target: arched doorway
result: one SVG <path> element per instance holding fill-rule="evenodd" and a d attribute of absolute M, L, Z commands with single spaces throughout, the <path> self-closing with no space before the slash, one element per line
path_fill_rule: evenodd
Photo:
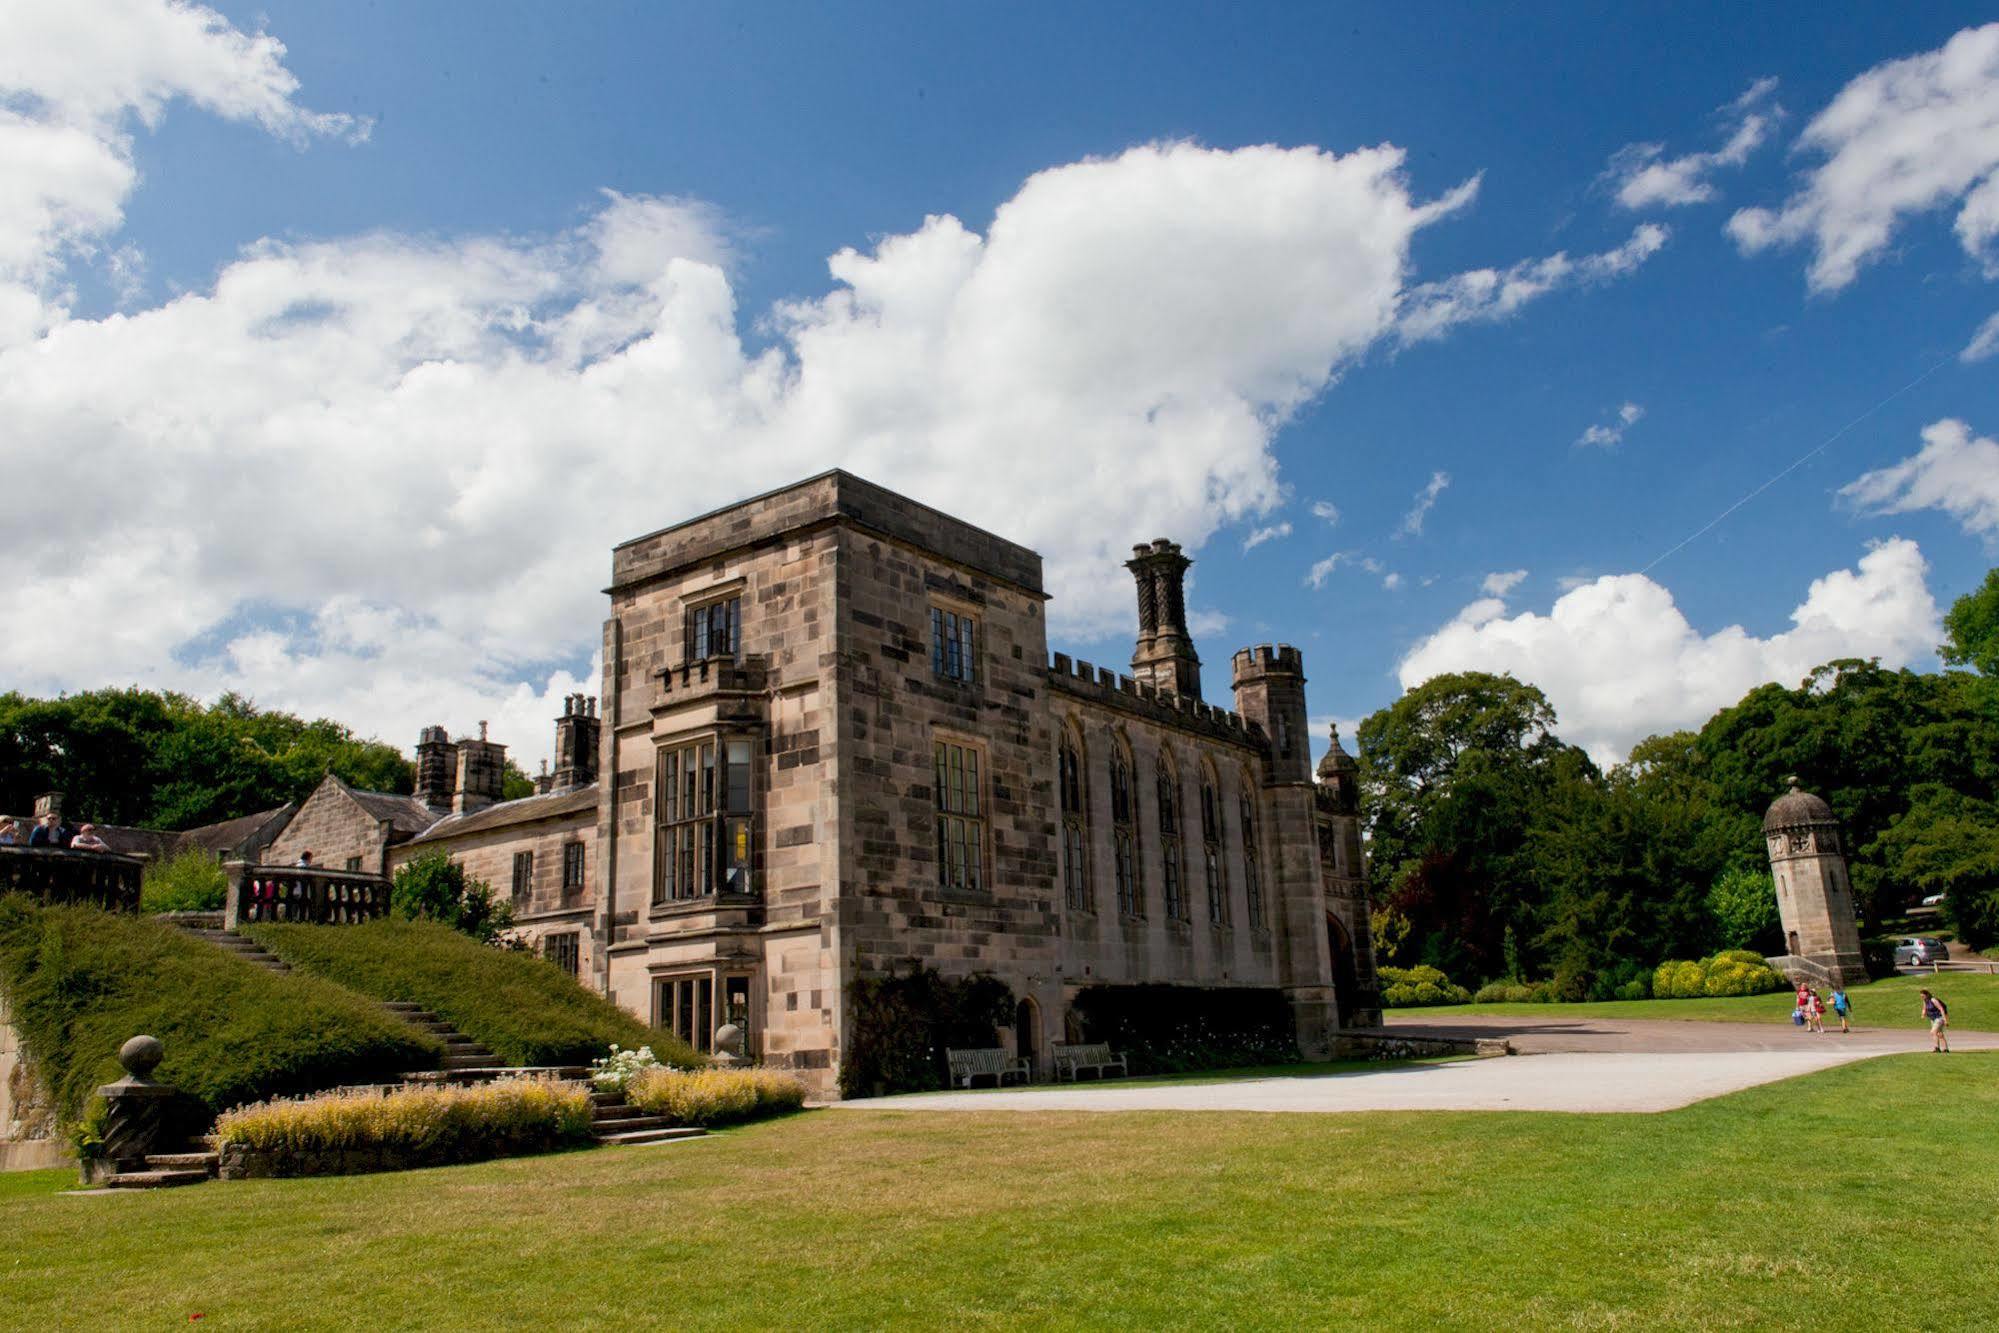
<path fill-rule="evenodd" d="M 1017 1005 L 1014 1034 L 1016 1055 L 1027 1063 L 1030 1070 L 1038 1070 L 1039 1045 L 1038 1008 L 1032 998 L 1023 998 Z"/>
<path fill-rule="evenodd" d="M 1796 930 L 1788 932 L 1787 940 L 1787 948 L 1790 956 L 1801 956 L 1801 946 L 1799 934 Z"/>
<path fill-rule="evenodd" d="M 1359 998 L 1359 985 L 1354 948 L 1348 931 L 1336 916 L 1327 917 L 1329 950 L 1332 963 L 1336 1005 L 1341 1026 L 1349 1026 Z"/>

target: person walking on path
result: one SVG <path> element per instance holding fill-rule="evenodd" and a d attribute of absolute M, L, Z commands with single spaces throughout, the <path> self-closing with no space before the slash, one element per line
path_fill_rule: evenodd
<path fill-rule="evenodd" d="M 1927 989 L 1923 989 L 1919 991 L 1922 1001 L 1922 1015 L 1929 1023 L 1933 1041 L 1933 1052 L 1948 1053 L 1950 1049 L 1946 1030 L 1948 1025 L 1948 1009 L 1946 1003 Z"/>
<path fill-rule="evenodd" d="M 1831 996 L 1831 1008 L 1838 1017 L 1841 1025 L 1840 1030 L 1843 1034 L 1849 1033 L 1850 1000 L 1843 988 L 1835 988 Z"/>
<path fill-rule="evenodd" d="M 1825 1002 L 1816 990 L 1809 991 L 1807 1007 L 1807 1014 L 1809 1030 L 1820 1035 L 1824 1035 Z"/>

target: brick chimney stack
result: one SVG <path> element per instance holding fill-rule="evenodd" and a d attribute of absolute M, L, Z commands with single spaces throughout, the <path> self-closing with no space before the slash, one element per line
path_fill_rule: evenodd
<path fill-rule="evenodd" d="M 1135 578 L 1139 617 L 1139 635 L 1132 662 L 1134 679 L 1162 690 L 1199 699 L 1201 694 L 1200 662 L 1185 624 L 1184 576 L 1191 563 L 1178 544 L 1163 538 L 1134 547 L 1134 557 L 1125 565 Z"/>
<path fill-rule="evenodd" d="M 558 790 L 587 785 L 597 780 L 599 745 L 601 730 L 596 699 L 579 693 L 565 697 L 563 714 L 557 720 L 553 785 Z"/>

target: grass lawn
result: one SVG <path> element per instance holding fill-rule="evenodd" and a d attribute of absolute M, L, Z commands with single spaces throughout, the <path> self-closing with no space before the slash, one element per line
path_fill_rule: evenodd
<path fill-rule="evenodd" d="M 1474 1004 L 1391 1010 L 1389 1015 L 1412 1021 L 1449 1022 L 1452 1018 L 1483 1015 L 1509 1017 L 1648 1019 L 1788 1023 L 1793 1005 L 1790 991 L 1754 996 L 1559 1004 Z M 1901 975 L 1849 990 L 1855 1026 L 1924 1029 L 1917 990 L 1927 986 L 1949 1006 L 1952 1028 L 1982 1031 L 1999 1031 L 1999 975 L 1945 972 L 1936 976 Z"/>
<path fill-rule="evenodd" d="M 1392 1065 L 1444 1063 L 1477 1057 L 1452 1055 L 1405 1061 L 1351 1060 L 1258 1065 L 1122 1078 L 1114 1076 L 1102 1081 L 1114 1087 L 1149 1087 L 1223 1083 L 1249 1079 L 1308 1078 L 1379 1071 Z M 1093 1077 L 1074 1082 L 1046 1082 L 1023 1086 L 1016 1083 L 999 1088 L 983 1083 L 974 1089 L 952 1088 L 900 1095 L 915 1097 L 962 1095 L 967 1092 L 1066 1091 L 1073 1087 L 1093 1087 L 1099 1080 Z"/>
<path fill-rule="evenodd" d="M 1987 1222 L 1999 1208 L 1999 1055 L 1875 1059 L 1661 1115 L 1431 1114 L 1066 1114 L 815 1111 L 664 1149 L 609 1149 L 389 1176 L 242 1183 L 127 1197 L 0 1196 L 6 1279 L 0 1322 L 19 1327 L 165 1327 L 202 1314 L 205 1327 L 881 1327 L 1715 1327 L 1989 1327 L 1999 1315 L 1999 1260 Z"/>

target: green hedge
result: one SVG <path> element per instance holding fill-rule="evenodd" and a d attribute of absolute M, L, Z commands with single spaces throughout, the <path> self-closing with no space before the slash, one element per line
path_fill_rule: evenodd
<path fill-rule="evenodd" d="M 1464 987 L 1451 982 L 1445 973 L 1434 967 L 1422 965 L 1410 968 L 1378 967 L 1378 976 L 1383 1006 L 1390 1008 L 1419 1007 L 1470 1003 L 1473 995 Z"/>
<path fill-rule="evenodd" d="M 588 990 L 556 966 L 528 953 L 494 948 L 435 922 L 385 919 L 361 925 L 322 926 L 268 923 L 244 931 L 293 967 L 325 977 L 379 1000 L 413 1002 L 433 1011 L 510 1064 L 537 1066 L 588 1064 L 615 1044 L 631 1047 L 650 1045 L 666 1063 L 691 1067 L 706 1061 L 672 1035 L 653 1030 L 614 1004 Z"/>
<path fill-rule="evenodd" d="M 1768 965 L 1761 956 L 1745 950 L 1728 950 L 1701 961 L 1670 960 L 1660 965 L 1652 977 L 1653 998 L 1692 998 L 1749 995 L 1779 991 L 1790 987 L 1787 979 Z"/>
<path fill-rule="evenodd" d="M 122 1076 L 115 1053 L 132 1035 L 149 1034 L 164 1042 L 165 1059 L 154 1077 L 189 1094 L 208 1115 L 246 1101 L 392 1077 L 402 1071 L 437 1067 L 443 1050 L 437 1042 L 360 996 L 317 978 L 272 972 L 160 923 L 83 906 L 43 907 L 18 894 L 0 898 L 0 979 L 17 1029 L 66 1124 L 77 1122 L 96 1087 Z"/>

